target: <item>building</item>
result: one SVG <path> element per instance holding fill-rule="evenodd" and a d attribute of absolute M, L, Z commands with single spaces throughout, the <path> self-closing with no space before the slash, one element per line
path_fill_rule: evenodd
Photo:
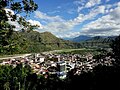
<path fill-rule="evenodd" d="M 66 65 L 65 61 L 59 61 L 58 63 L 57 61 L 57 66 L 59 73 L 58 74 L 60 78 L 65 78 L 66 76 L 66 71 L 67 73 L 66 69 Z"/>

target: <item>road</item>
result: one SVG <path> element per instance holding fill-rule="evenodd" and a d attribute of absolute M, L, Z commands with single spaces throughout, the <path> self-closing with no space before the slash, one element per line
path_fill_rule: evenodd
<path fill-rule="evenodd" d="M 32 54 L 24 54 L 20 55 L 16 55 L 5 57 L 1 57 L 0 60 L 11 59 L 16 58 L 25 57 L 30 55 Z"/>

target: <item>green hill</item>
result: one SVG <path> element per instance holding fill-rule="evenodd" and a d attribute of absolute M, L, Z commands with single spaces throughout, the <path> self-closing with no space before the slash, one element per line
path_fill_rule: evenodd
<path fill-rule="evenodd" d="M 12 37 L 13 40 L 17 40 L 16 41 L 19 46 L 18 50 L 19 49 L 18 53 L 29 53 L 46 51 L 58 49 L 62 49 L 73 48 L 77 48 L 81 47 L 80 43 L 74 43 L 70 41 L 61 39 L 56 37 L 56 36 L 49 32 L 46 32 L 40 33 L 36 31 L 26 32 L 17 32 L 19 31 L 15 32 L 14 33 Z"/>
<path fill-rule="evenodd" d="M 103 48 L 109 48 L 112 41 L 113 40 L 114 40 L 116 36 L 106 37 L 98 36 L 94 36 L 96 37 L 93 37 L 85 41 L 81 42 L 80 42 L 82 46 L 89 47 Z"/>

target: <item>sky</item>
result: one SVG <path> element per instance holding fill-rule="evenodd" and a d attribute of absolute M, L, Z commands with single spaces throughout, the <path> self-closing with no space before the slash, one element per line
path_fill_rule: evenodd
<path fill-rule="evenodd" d="M 52 33 L 58 37 L 61 38 L 72 38 L 76 37 L 80 35 L 99 36 L 115 36 L 120 34 L 120 0 L 34 0 L 38 5 L 38 9 L 34 12 L 29 15 L 31 16 L 26 19 L 30 22 L 30 23 L 34 25 L 36 24 L 40 26 L 38 29 L 35 29 L 40 32 L 44 32 L 47 31 Z"/>

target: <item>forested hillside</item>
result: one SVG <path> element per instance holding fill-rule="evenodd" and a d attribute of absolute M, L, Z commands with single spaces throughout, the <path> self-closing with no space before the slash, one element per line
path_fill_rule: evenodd
<path fill-rule="evenodd" d="M 13 44 L 17 44 L 17 47 L 13 47 L 17 49 L 18 50 L 14 53 L 29 53 L 33 52 L 32 53 L 36 52 L 47 51 L 56 49 L 71 48 L 78 48 L 82 46 L 78 43 L 74 43 L 70 41 L 65 40 L 58 38 L 51 33 L 50 32 L 46 32 L 40 33 L 36 31 L 24 32 L 17 31 L 12 35 L 11 40 L 12 42 L 16 42 Z M 10 55 L 12 52 L 11 50 L 11 52 Z"/>
<path fill-rule="evenodd" d="M 97 36 L 95 37 L 93 37 L 87 40 L 80 42 L 82 46 L 89 47 L 103 48 L 109 48 L 110 46 L 110 45 L 115 38 L 116 36 L 107 37 Z"/>

